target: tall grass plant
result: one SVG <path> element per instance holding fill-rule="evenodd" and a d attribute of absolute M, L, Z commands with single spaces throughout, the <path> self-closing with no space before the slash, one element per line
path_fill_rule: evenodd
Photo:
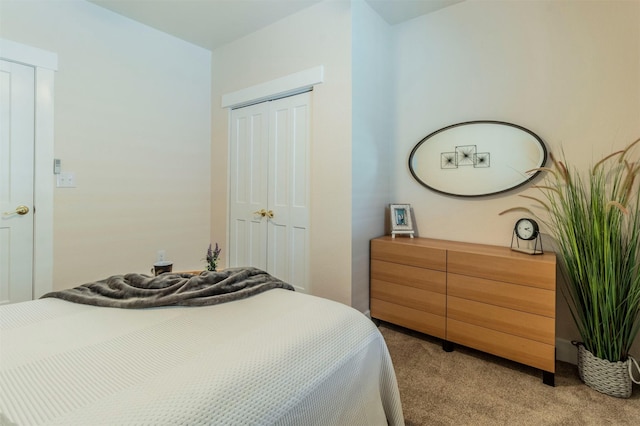
<path fill-rule="evenodd" d="M 640 198 L 638 176 L 640 169 L 640 162 L 631 159 L 631 151 L 640 142 L 639 138 L 624 150 L 618 151 L 603 158 L 588 173 L 583 173 L 552 156 L 552 167 L 538 169 L 546 172 L 544 184 L 535 186 L 542 192 L 542 197 L 523 196 L 543 206 L 547 213 L 547 218 L 540 218 L 557 242 L 559 256 L 567 285 L 563 292 L 586 349 L 599 358 L 613 362 L 626 360 L 630 349 L 640 329 Z M 506 211 L 519 209 L 532 210 L 520 207 Z"/>

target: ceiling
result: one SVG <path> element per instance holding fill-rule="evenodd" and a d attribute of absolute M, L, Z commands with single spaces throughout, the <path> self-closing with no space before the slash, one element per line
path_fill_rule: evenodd
<path fill-rule="evenodd" d="M 323 0 L 146 0 L 89 0 L 90 2 L 137 21 L 207 49 L 212 50 L 269 25 L 287 16 L 318 3 Z M 366 0 L 371 7 L 378 12 L 385 21 L 393 25 L 440 9 L 465 0 Z"/>

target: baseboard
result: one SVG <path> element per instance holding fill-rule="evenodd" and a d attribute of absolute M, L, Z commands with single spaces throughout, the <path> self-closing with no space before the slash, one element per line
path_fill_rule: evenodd
<path fill-rule="evenodd" d="M 556 338 L 556 360 L 562 361 L 576 365 L 577 363 L 577 352 L 576 347 L 572 344 L 570 340 L 560 338 Z"/>

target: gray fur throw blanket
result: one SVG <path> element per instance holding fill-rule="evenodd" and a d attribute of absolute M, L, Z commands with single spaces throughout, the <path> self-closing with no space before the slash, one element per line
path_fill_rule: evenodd
<path fill-rule="evenodd" d="M 197 275 L 173 273 L 166 273 L 154 277 L 133 273 L 122 275 L 115 275 L 108 278 L 69 289 L 47 293 L 42 298 L 53 297 L 72 302 L 105 307 L 126 308 L 144 308 L 166 306 L 199 306 L 212 305 L 245 298 L 275 288 L 294 290 L 292 286 L 257 268 L 248 267 L 244 268 L 230 268 L 218 272 L 206 271 Z"/>

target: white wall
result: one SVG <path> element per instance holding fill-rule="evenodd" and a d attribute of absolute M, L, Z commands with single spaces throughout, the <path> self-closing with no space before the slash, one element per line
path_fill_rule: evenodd
<path fill-rule="evenodd" d="M 412 203 L 420 236 L 509 246 L 514 222 L 522 215 L 515 213 L 497 216 L 502 210 L 527 203 L 518 194 L 535 195 L 535 190 L 524 188 L 496 196 L 467 199 L 443 196 L 420 186 L 407 171 L 407 158 L 414 145 L 428 134 L 447 125 L 470 120 L 489 119 L 511 122 L 525 127 L 538 134 L 556 155 L 562 148 L 576 166 L 586 167 L 604 154 L 624 146 L 640 136 L 640 3 L 604 1 L 588 2 L 551 1 L 467 1 L 394 27 L 396 104 L 395 162 L 397 199 Z M 564 299 L 558 296 L 558 338 L 578 338 Z M 640 353 L 640 343 L 637 339 L 632 353 Z"/>
<path fill-rule="evenodd" d="M 351 91 L 351 24 L 350 3 L 346 1 L 330 1 L 320 3 L 218 49 L 212 53 L 212 150 L 211 154 L 212 174 L 212 237 L 221 243 L 225 260 L 228 222 L 227 214 L 228 186 L 228 111 L 220 107 L 222 95 L 318 66 L 324 65 L 325 81 L 316 87 L 312 94 L 311 173 L 311 222 L 310 287 L 313 294 L 351 304 L 351 221 L 343 218 L 351 218 L 351 122 L 352 118 Z"/>
<path fill-rule="evenodd" d="M 385 233 L 385 206 L 392 202 L 391 193 L 391 168 L 394 163 L 393 137 L 394 131 L 393 109 L 394 97 L 392 73 L 392 63 L 388 60 L 392 51 L 390 26 L 364 1 L 354 1 L 352 7 L 352 98 L 352 183 L 352 306 L 363 312 L 369 310 L 369 240 Z"/>
<path fill-rule="evenodd" d="M 0 37 L 58 53 L 59 69 L 55 77 L 55 157 L 61 159 L 63 171 L 76 172 L 77 188 L 54 190 L 54 289 L 61 289 L 115 274 L 130 272 L 148 272 L 159 249 L 164 249 L 177 270 L 204 268 L 204 258 L 210 238 L 210 52 L 81 0 L 59 2 L 45 1 L 4 1 L 0 2 Z"/>

